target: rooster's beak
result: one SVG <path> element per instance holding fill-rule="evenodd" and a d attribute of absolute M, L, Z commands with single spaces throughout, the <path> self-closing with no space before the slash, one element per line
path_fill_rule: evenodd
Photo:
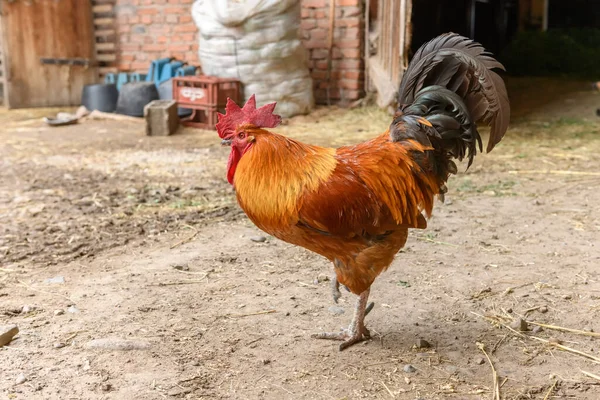
<path fill-rule="evenodd" d="M 231 146 L 232 142 L 232 140 L 230 139 L 223 139 L 221 143 L 222 146 Z"/>

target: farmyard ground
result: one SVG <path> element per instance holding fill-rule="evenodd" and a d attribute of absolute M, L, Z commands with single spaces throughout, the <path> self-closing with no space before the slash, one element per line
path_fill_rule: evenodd
<path fill-rule="evenodd" d="M 310 333 L 337 329 L 348 324 L 355 298 L 345 292 L 338 309 L 334 309 L 327 280 L 331 265 L 317 256 L 269 237 L 262 243 L 250 239 L 263 235 L 242 215 L 224 178 L 227 150 L 220 147 L 215 133 L 189 130 L 168 138 L 146 138 L 140 124 L 92 120 L 59 130 L 46 127 L 34 111 L 3 112 L 0 133 L 0 324 L 18 324 L 21 333 L 10 345 L 0 349 L 0 397 L 8 399 L 222 399 L 492 399 L 493 369 L 477 343 L 483 343 L 497 372 L 502 399 L 600 399 L 600 382 L 581 371 L 600 375 L 600 364 L 529 336 L 564 345 L 600 359 L 600 338 L 548 329 L 519 335 L 501 326 L 514 318 L 586 331 L 600 329 L 600 219 L 596 211 L 600 178 L 600 125 L 594 113 L 600 102 L 597 94 L 578 90 L 580 84 L 521 79 L 510 84 L 516 117 L 504 141 L 489 155 L 478 156 L 472 169 L 452 179 L 447 204 L 438 204 L 427 231 L 413 231 L 405 249 L 373 286 L 371 298 L 377 305 L 367 319 L 374 340 L 339 353 L 335 342 L 311 340 Z M 390 119 L 382 112 L 369 108 L 353 110 L 321 109 L 309 116 L 295 118 L 277 130 L 310 143 L 337 145 L 352 143 L 383 131 Z M 116 350 L 89 347 L 93 339 L 130 340 L 142 349 Z M 432 349 L 416 349 L 418 338 L 432 343 Z M 16 385 L 20 373 L 27 381 Z M 417 371 L 404 371 L 408 363 Z"/>

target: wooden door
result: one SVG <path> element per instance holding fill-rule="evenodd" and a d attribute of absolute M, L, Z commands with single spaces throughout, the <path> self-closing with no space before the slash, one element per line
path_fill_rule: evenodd
<path fill-rule="evenodd" d="M 384 108 L 395 104 L 399 84 L 408 63 L 408 51 L 411 39 L 411 27 L 412 0 L 378 0 L 377 24 L 378 34 L 376 42 L 377 53 L 368 58 L 368 72 L 372 83 L 377 91 L 377 102 L 380 107 Z"/>
<path fill-rule="evenodd" d="M 95 44 L 91 0 L 0 0 L 2 18 L 3 44 L 6 79 L 5 97 L 7 107 L 12 108 L 66 106 L 80 105 L 81 101 L 81 93 L 85 84 L 92 83 L 97 79 L 97 69 L 95 59 Z"/>

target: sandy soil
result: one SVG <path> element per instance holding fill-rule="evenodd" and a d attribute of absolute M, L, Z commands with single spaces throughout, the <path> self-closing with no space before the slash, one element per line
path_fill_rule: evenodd
<path fill-rule="evenodd" d="M 600 95 L 580 90 L 581 84 L 519 79 L 510 83 L 516 116 L 505 140 L 491 154 L 476 157 L 474 167 L 451 180 L 447 204 L 438 204 L 427 231 L 414 231 L 389 271 L 378 278 L 370 295 L 376 305 L 367 322 L 374 339 L 339 353 L 336 343 L 311 339 L 310 333 L 341 328 L 350 321 L 354 298 L 347 292 L 335 308 L 326 278 L 332 269 L 322 258 L 267 236 L 264 242 L 256 241 L 263 235 L 242 214 L 225 179 L 226 149 L 220 148 L 214 132 L 184 130 L 169 138 L 146 138 L 141 124 L 91 120 L 72 127 L 49 128 L 38 119 L 51 110 L 0 112 L 0 325 L 18 324 L 20 332 L 10 345 L 0 348 L 0 399 L 357 399 L 492 399 L 494 388 L 493 363 L 503 399 L 600 399 L 600 380 L 584 373 L 600 374 L 600 337 L 593 336 L 600 328 L 600 218 L 596 211 L 600 178 L 600 122 L 593 112 L 600 106 Z M 278 130 L 310 143 L 337 145 L 363 140 L 385 129 L 390 119 L 378 110 L 367 108 L 354 110 L 320 109 L 310 116 L 294 118 Z M 527 319 L 529 331 L 518 333 L 506 328 L 519 318 Z M 561 326 L 582 332 L 564 332 L 546 327 L 539 330 L 534 323 Z M 431 343 L 431 348 L 418 348 L 419 338 Z M 581 352 L 576 354 L 557 347 L 558 343 Z"/>

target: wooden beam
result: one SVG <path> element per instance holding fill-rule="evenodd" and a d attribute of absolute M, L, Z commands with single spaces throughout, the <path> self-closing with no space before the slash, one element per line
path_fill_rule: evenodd
<path fill-rule="evenodd" d="M 115 43 L 111 42 L 108 42 L 104 43 L 96 43 L 96 51 L 110 51 L 115 50 L 116 46 Z"/>
<path fill-rule="evenodd" d="M 98 29 L 100 30 L 95 30 L 95 36 L 98 37 L 103 37 L 114 36 L 116 33 L 117 32 L 113 29 Z"/>
<path fill-rule="evenodd" d="M 112 13 L 114 9 L 114 8 L 113 4 L 101 4 L 97 5 L 94 5 L 92 8 L 93 13 L 97 14 L 108 13 Z"/>

